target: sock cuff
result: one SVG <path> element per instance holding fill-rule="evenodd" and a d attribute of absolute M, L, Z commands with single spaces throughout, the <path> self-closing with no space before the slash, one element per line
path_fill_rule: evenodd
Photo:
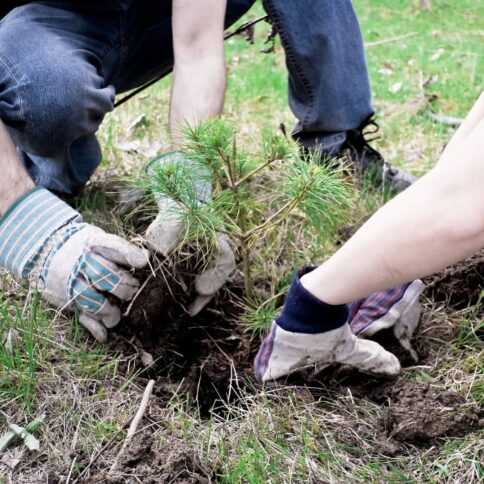
<path fill-rule="evenodd" d="M 347 321 L 349 312 L 347 305 L 331 305 L 324 302 L 319 299 L 302 286 L 300 279 L 302 275 L 313 270 L 316 267 L 305 267 L 296 271 L 292 282 L 281 314 L 275 319 L 278 326 L 287 331 L 299 333 L 316 334 L 336 329 L 344 325 Z"/>

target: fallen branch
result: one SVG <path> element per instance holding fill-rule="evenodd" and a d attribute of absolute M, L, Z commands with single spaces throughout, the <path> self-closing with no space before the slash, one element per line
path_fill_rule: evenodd
<path fill-rule="evenodd" d="M 461 118 L 454 117 L 438 114 L 431 111 L 429 111 L 429 115 L 432 120 L 432 121 L 443 124 L 451 126 L 459 126 L 465 121 Z"/>
<path fill-rule="evenodd" d="M 365 48 L 370 47 L 386 44 L 394 42 L 408 38 L 417 35 L 417 32 L 411 32 L 406 34 L 386 39 L 378 40 L 380 41 L 369 42 L 364 44 Z"/>
<path fill-rule="evenodd" d="M 131 423 L 127 433 L 126 438 L 114 462 L 109 471 L 109 473 L 114 473 L 117 469 L 119 465 L 120 459 L 131 442 L 131 441 L 137 430 L 139 424 L 145 414 L 149 399 L 152 393 L 155 381 L 154 380 L 150 380 L 147 385 L 145 390 L 138 410 Z"/>
<path fill-rule="evenodd" d="M 264 15 L 260 17 L 250 21 L 247 21 L 232 32 L 228 32 L 224 34 L 224 40 L 225 40 L 229 39 L 234 36 L 242 33 L 253 27 L 256 24 L 262 21 L 270 20 L 268 15 Z"/>

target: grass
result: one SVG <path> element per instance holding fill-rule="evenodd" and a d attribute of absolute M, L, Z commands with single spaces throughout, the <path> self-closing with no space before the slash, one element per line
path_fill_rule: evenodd
<path fill-rule="evenodd" d="M 391 457 L 378 451 L 379 406 L 367 399 L 355 397 L 347 386 L 337 385 L 311 391 L 291 386 L 261 389 L 250 382 L 248 390 L 238 390 L 241 404 L 227 407 L 224 412 L 203 419 L 187 401 L 187 395 L 176 389 L 167 398 L 162 389 L 152 400 L 148 417 L 144 422 L 159 445 L 188 446 L 214 480 L 225 483 L 330 482 L 475 483 L 484 481 L 482 430 L 457 438 L 446 438 L 430 449 L 408 444 L 403 453 Z M 94 454 L 135 414 L 146 381 L 132 354 L 122 354 L 112 346 L 100 346 L 73 320 L 57 314 L 2 274 L 0 308 L 0 433 L 11 423 L 23 424 L 45 412 L 47 421 L 40 430 L 41 452 L 25 455 L 14 471 L 0 462 L 0 482 L 66 482 L 76 476 Z M 454 128 L 431 121 L 427 108 L 446 115 L 463 117 L 484 87 L 484 65 L 482 49 L 484 2 L 432 0 L 432 11 L 421 11 L 418 0 L 355 0 L 365 42 L 371 43 L 409 34 L 405 39 L 367 47 L 367 57 L 381 137 L 374 143 L 389 161 L 419 176 L 433 166 Z M 84 197 L 76 202 L 86 219 L 118 234 L 131 233 L 134 227 L 115 212 L 115 197 L 111 193 L 114 178 L 138 171 L 149 158 L 168 148 L 167 125 L 170 80 L 166 79 L 106 117 L 99 135 L 104 151 L 103 164 Z M 287 87 L 283 53 L 277 41 L 275 54 L 260 54 L 268 27 L 257 26 L 254 46 L 237 37 L 226 43 L 229 79 L 224 117 L 238 126 L 239 142 L 248 150 L 258 151 L 255 144 L 263 127 L 277 131 L 282 123 L 290 130 L 294 121 L 287 105 Z M 404 377 L 451 389 L 484 405 L 484 351 L 482 343 L 482 322 L 475 307 L 457 312 L 426 300 L 419 342 L 435 355 L 435 365 L 407 372 Z M 259 274 L 272 274 L 271 299 L 245 315 L 245 325 L 255 333 L 268 326 L 290 281 L 293 268 L 305 262 L 318 262 L 334 249 L 334 232 L 315 240 L 296 223 L 280 228 L 287 241 L 282 247 L 276 234 L 258 247 L 254 262 Z M 386 195 L 365 189 L 347 216 L 356 223 L 382 203 Z M 110 453 L 100 456 L 98 466 L 107 468 L 123 437 L 121 433 L 115 440 Z M 19 333 L 11 349 L 5 342 L 10 329 Z M 263 12 L 257 4 L 254 16 Z"/>
<path fill-rule="evenodd" d="M 45 335 L 44 330 L 49 326 L 49 319 L 39 306 L 38 294 L 34 294 L 31 298 L 31 302 L 27 310 L 18 304 L 17 300 L 13 305 L 11 298 L 0 297 L 0 330 L 4 337 L 4 342 L 0 347 L 0 361 L 2 376 L 0 390 L 0 401 L 7 402 L 15 400 L 25 407 L 26 416 L 30 414 L 35 399 L 36 381 L 36 373 L 38 369 L 38 362 L 43 356 L 42 352 L 45 348 Z"/>

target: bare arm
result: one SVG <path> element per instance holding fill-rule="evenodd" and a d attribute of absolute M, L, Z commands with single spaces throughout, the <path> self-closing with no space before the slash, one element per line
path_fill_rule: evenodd
<path fill-rule="evenodd" d="M 374 291 L 385 289 L 429 274 L 461 259 L 484 247 L 484 115 L 482 95 L 449 145 L 436 167 L 374 214 L 346 244 L 321 266 L 301 279 L 302 284 L 312 293 L 329 304 L 341 304 L 367 296 Z"/>
<path fill-rule="evenodd" d="M 475 127 L 484 117 L 484 92 L 483 92 L 463 122 L 447 145 L 438 163 L 446 162 L 449 157 L 448 155 L 464 140 Z"/>
<path fill-rule="evenodd" d="M 226 79 L 223 41 L 226 0 L 173 0 L 173 12 L 172 19 L 174 54 L 174 65 L 170 112 L 170 125 L 173 143 L 177 143 L 181 136 L 180 131 L 183 127 L 188 125 L 192 126 L 203 120 L 220 114 L 223 107 Z"/>
<path fill-rule="evenodd" d="M 12 205 L 15 200 L 34 187 L 33 182 L 20 162 L 16 149 L 6 128 L 0 119 L 0 171 L 2 175 L 0 177 L 0 216 L 4 214 L 8 208 Z"/>

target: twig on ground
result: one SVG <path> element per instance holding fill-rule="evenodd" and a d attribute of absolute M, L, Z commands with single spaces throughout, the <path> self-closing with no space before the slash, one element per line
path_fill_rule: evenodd
<path fill-rule="evenodd" d="M 253 20 L 249 21 L 246 22 L 232 32 L 228 32 L 224 34 L 224 40 L 226 40 L 234 36 L 242 33 L 251 28 L 256 24 L 262 21 L 268 20 L 270 16 L 266 15 L 257 18 Z"/>
<path fill-rule="evenodd" d="M 417 35 L 417 32 L 411 32 L 406 34 L 386 39 L 378 40 L 380 41 L 369 42 L 364 44 L 365 48 L 367 47 L 371 47 L 390 43 L 405 39 L 413 36 Z"/>
<path fill-rule="evenodd" d="M 147 406 L 154 387 L 155 380 L 150 380 L 147 385 L 145 390 L 138 410 L 131 423 L 127 433 L 126 438 L 124 442 L 109 471 L 109 473 L 113 473 L 117 470 L 121 457 L 130 443 L 133 437 L 137 430 L 138 426 L 144 415 L 146 411 Z"/>
<path fill-rule="evenodd" d="M 432 121 L 451 126 L 459 126 L 462 124 L 463 120 L 462 118 L 453 117 L 439 114 L 429 111 L 429 115 L 432 120 Z"/>
<path fill-rule="evenodd" d="M 74 456 L 71 463 L 68 476 L 67 475 L 66 483 L 69 484 L 74 467 L 77 460 L 77 456 Z"/>
<path fill-rule="evenodd" d="M 80 482 L 84 475 L 85 475 L 98 459 L 111 445 L 122 431 L 124 431 L 127 425 L 127 423 L 113 435 L 108 441 L 91 459 L 87 465 L 72 483 L 72 484 L 76 484 Z"/>

